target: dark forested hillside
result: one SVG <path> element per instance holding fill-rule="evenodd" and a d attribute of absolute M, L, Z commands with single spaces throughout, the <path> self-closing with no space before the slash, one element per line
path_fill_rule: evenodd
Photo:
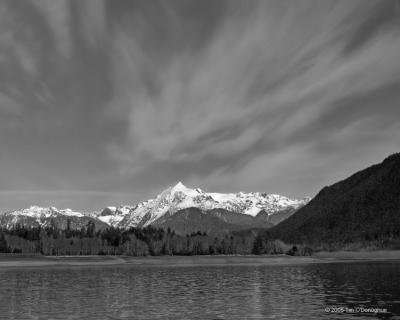
<path fill-rule="evenodd" d="M 316 245 L 325 244 L 335 249 L 343 247 L 350 243 L 374 243 L 384 246 L 397 241 L 400 237 L 400 152 L 387 158 L 383 162 L 356 173 L 350 177 L 331 186 L 323 188 L 313 200 L 290 217 L 268 231 L 265 237 L 269 238 L 280 239 L 287 242 L 301 242 Z"/>

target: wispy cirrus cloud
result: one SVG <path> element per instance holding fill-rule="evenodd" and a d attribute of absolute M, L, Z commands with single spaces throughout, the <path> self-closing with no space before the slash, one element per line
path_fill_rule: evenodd
<path fill-rule="evenodd" d="M 134 36 L 138 31 L 151 36 L 146 30 L 152 22 L 143 21 L 133 33 L 128 25 L 117 26 L 113 52 L 115 97 L 110 104 L 111 110 L 126 120 L 128 128 L 125 143 L 111 145 L 112 155 L 118 159 L 127 171 L 134 175 L 143 171 L 150 175 L 163 162 L 184 176 L 194 176 L 199 182 L 205 174 L 210 185 L 221 184 L 221 180 L 228 184 L 237 173 L 230 170 L 246 170 L 253 161 L 249 155 L 263 159 L 277 158 L 295 148 L 300 135 L 315 136 L 314 144 L 323 143 L 316 138 L 321 132 L 310 132 L 317 122 L 348 99 L 360 97 L 394 84 L 399 84 L 400 66 L 396 61 L 400 55 L 400 39 L 398 15 L 388 3 L 383 5 L 376 1 L 338 1 L 334 3 L 309 1 L 286 2 L 266 1 L 253 3 L 249 6 L 234 2 L 230 3 L 223 18 L 201 50 L 192 51 L 189 46 L 170 58 L 160 59 L 154 58 L 152 52 L 157 46 L 147 48 Z M 389 103 L 384 102 L 373 111 L 377 115 L 384 110 L 389 117 L 399 112 Z M 347 119 L 345 114 L 337 120 L 339 129 L 350 125 L 356 119 Z M 318 157 L 318 149 L 311 146 L 308 153 Z M 213 173 L 223 169 L 214 182 L 210 182 Z M 329 134 L 322 134 L 325 140 L 337 130 L 333 126 Z M 363 119 L 362 104 L 358 108 L 357 116 Z M 265 177 L 276 169 L 265 167 Z M 244 175 L 241 180 L 253 179 L 252 175 Z M 376 25 L 370 26 L 370 20 L 377 20 Z M 365 31 L 364 40 L 358 37 Z M 189 162 L 201 165 L 186 166 Z M 260 171 L 254 167 L 256 174 Z"/>

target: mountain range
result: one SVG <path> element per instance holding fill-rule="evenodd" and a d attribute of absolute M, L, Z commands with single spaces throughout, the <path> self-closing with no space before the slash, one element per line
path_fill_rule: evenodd
<path fill-rule="evenodd" d="M 175 186 L 169 187 L 154 198 L 134 205 L 110 206 L 99 212 L 79 212 L 68 209 L 60 210 L 54 207 L 45 208 L 37 206 L 15 211 L 7 212 L 0 214 L 0 226 L 10 228 L 18 224 L 26 226 L 56 226 L 62 229 L 79 229 L 87 225 L 90 221 L 94 223 L 97 230 L 109 227 L 127 228 L 134 227 L 145 227 L 151 225 L 164 228 L 169 227 L 178 233 L 183 234 L 198 231 L 213 233 L 218 233 L 251 228 L 268 228 L 277 224 L 290 216 L 300 208 L 309 202 L 309 198 L 298 200 L 275 194 L 270 194 L 258 192 L 246 193 L 242 192 L 236 193 L 208 193 L 198 188 L 191 189 L 179 182 Z"/>

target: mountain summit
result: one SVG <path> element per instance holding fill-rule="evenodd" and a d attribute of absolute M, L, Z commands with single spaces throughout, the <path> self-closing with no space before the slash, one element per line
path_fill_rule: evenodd
<path fill-rule="evenodd" d="M 207 193 L 199 188 L 193 189 L 186 187 L 182 182 L 178 182 L 177 184 L 166 189 L 154 198 L 140 203 L 135 206 L 121 206 L 114 209 L 108 208 L 99 215 L 100 220 L 116 227 L 141 227 L 153 224 L 162 217 L 166 216 L 171 216 L 181 210 L 192 208 L 198 209 L 203 213 L 208 213 L 213 210 L 221 209 L 231 213 L 246 215 L 254 218 L 260 213 L 268 218 L 273 215 L 283 211 L 292 213 L 299 208 L 308 202 L 308 198 L 301 200 L 291 199 L 284 196 L 257 192 L 247 193 L 242 192 L 236 193 Z"/>

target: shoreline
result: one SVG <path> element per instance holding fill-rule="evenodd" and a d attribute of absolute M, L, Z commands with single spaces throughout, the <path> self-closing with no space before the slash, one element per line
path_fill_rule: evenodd
<path fill-rule="evenodd" d="M 0 255 L 0 268 L 39 267 L 75 267 L 116 266 L 151 267 L 149 266 L 162 267 L 178 267 L 201 266 L 262 266 L 285 265 L 322 264 L 323 263 L 337 263 L 387 261 L 396 261 L 400 262 L 400 250 L 380 250 L 378 251 L 351 251 L 319 252 L 311 256 L 266 255 L 226 255 L 204 256 L 148 256 L 144 257 L 122 256 L 52 256 L 30 255 Z"/>

